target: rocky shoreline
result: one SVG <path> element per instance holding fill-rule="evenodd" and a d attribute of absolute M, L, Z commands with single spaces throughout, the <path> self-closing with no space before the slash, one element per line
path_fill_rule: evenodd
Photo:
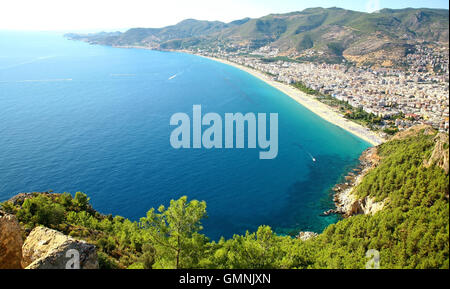
<path fill-rule="evenodd" d="M 363 199 L 359 199 L 353 192 L 356 187 L 360 184 L 367 173 L 378 165 L 380 158 L 377 153 L 377 147 L 372 147 L 363 152 L 359 159 L 360 164 L 345 176 L 345 182 L 338 184 L 332 189 L 334 193 L 333 199 L 337 208 L 324 212 L 323 216 L 327 216 L 333 214 L 339 214 L 345 217 L 361 214 L 373 214 L 384 208 L 384 202 L 376 202 L 371 198 L 367 197 Z"/>

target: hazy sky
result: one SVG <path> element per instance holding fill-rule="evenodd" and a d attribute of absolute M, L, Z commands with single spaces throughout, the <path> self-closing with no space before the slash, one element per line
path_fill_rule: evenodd
<path fill-rule="evenodd" d="M 371 12 L 380 8 L 399 8 L 412 7 L 443 8 L 448 9 L 449 5 L 447 0 L 359 0 L 312 0 L 308 1 L 300 0 L 157 0 L 22 0 L 0 0 L 0 30 L 54 30 L 58 31 L 107 30 L 122 29 L 134 27 L 160 27 L 174 24 L 186 18 L 193 18 L 201 20 L 218 20 L 226 22 L 247 17 L 260 17 L 272 13 L 282 13 L 302 10 L 309 7 L 338 7 L 355 10 Z"/>

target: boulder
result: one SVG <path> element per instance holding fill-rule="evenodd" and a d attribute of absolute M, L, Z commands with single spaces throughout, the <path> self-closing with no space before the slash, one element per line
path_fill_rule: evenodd
<path fill-rule="evenodd" d="M 349 217 L 362 214 L 369 215 L 374 215 L 378 212 L 382 210 L 389 201 L 389 199 L 388 198 L 384 200 L 381 202 L 376 202 L 374 198 L 370 197 L 364 197 L 366 198 L 356 200 L 352 203 L 350 205 L 344 212 L 344 216 Z"/>
<path fill-rule="evenodd" d="M 23 240 L 22 235 L 22 231 L 17 218 L 13 215 L 8 214 L 0 210 L 0 269 L 21 269 L 22 251 Z"/>
<path fill-rule="evenodd" d="M 26 240 L 22 249 L 23 253 L 22 266 L 26 269 L 61 269 L 72 268 L 77 269 L 77 264 L 79 264 L 79 269 L 99 269 L 98 259 L 95 246 L 84 241 L 76 240 L 57 231 L 43 227 L 35 227 Z"/>
<path fill-rule="evenodd" d="M 297 237 L 299 239 L 303 241 L 307 241 L 308 240 L 314 238 L 318 236 L 318 234 L 313 232 L 300 232 Z"/>

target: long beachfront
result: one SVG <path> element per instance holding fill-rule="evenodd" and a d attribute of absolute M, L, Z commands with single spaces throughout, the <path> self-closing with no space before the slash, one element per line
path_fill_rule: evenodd
<path fill-rule="evenodd" d="M 244 71 L 258 78 L 287 95 L 311 111 L 327 121 L 340 127 L 375 146 L 379 145 L 385 141 L 383 138 L 361 125 L 346 119 L 330 107 L 311 97 L 305 93 L 293 87 L 283 83 L 275 81 L 265 74 L 254 69 L 244 66 L 223 59 L 201 56 L 216 61 L 229 65 L 230 65 Z"/>

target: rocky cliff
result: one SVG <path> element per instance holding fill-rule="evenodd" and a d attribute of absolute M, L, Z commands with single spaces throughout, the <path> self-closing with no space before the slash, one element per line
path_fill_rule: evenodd
<path fill-rule="evenodd" d="M 334 200 L 336 204 L 336 210 L 331 210 L 325 214 L 336 213 L 341 214 L 346 217 L 362 214 L 373 215 L 383 209 L 389 202 L 389 198 L 376 202 L 375 198 L 370 196 L 359 198 L 355 193 L 355 189 L 363 180 L 368 173 L 379 165 L 381 159 L 377 152 L 378 147 L 374 147 L 365 151 L 360 158 L 360 166 L 352 172 L 346 178 L 346 182 L 338 185 L 334 188 L 335 194 Z M 390 141 L 397 141 L 409 138 L 422 134 L 428 136 L 434 136 L 434 147 L 429 157 L 426 157 L 423 162 L 423 167 L 429 167 L 435 165 L 441 168 L 448 174 L 449 172 L 449 138 L 448 134 L 442 133 L 437 133 L 430 125 L 418 125 L 397 134 Z"/>
<path fill-rule="evenodd" d="M 310 231 L 306 232 L 300 232 L 297 236 L 297 238 L 303 241 L 307 241 L 311 239 L 315 238 L 319 235 L 318 234 L 314 232 L 309 232 Z"/>
<path fill-rule="evenodd" d="M 95 246 L 84 241 L 76 240 L 57 231 L 40 226 L 33 229 L 24 242 L 22 237 L 23 231 L 16 217 L 16 216 L 0 211 L 0 269 L 99 269 L 99 264 Z"/>
<path fill-rule="evenodd" d="M 360 214 L 368 214 L 373 215 L 384 208 L 386 201 L 380 202 L 375 202 L 375 199 L 371 197 L 360 199 L 353 193 L 355 187 L 359 185 L 368 172 L 374 168 L 379 164 L 380 158 L 377 153 L 377 148 L 374 147 L 364 151 L 360 158 L 360 166 L 356 169 L 356 173 L 351 173 L 346 178 L 347 182 L 343 184 L 338 185 L 333 189 L 336 193 L 334 199 L 337 208 L 334 212 L 344 215 L 344 217 L 348 217 Z"/>
<path fill-rule="evenodd" d="M 16 217 L 13 215 L 8 214 L 0 210 L 0 269 L 21 269 L 22 249 L 23 242 L 22 235 L 22 230 Z"/>
<path fill-rule="evenodd" d="M 434 164 L 440 167 L 448 174 L 449 172 L 449 138 L 448 134 L 440 133 L 435 137 L 434 142 L 435 140 L 435 146 L 431 155 L 429 159 L 424 161 L 424 165 L 425 167 L 429 167 Z"/>
<path fill-rule="evenodd" d="M 23 253 L 22 266 L 27 269 L 98 269 L 99 267 L 96 250 L 95 246 L 82 241 L 76 240 L 57 231 L 43 227 L 37 227 L 30 233 L 23 246 Z"/>

